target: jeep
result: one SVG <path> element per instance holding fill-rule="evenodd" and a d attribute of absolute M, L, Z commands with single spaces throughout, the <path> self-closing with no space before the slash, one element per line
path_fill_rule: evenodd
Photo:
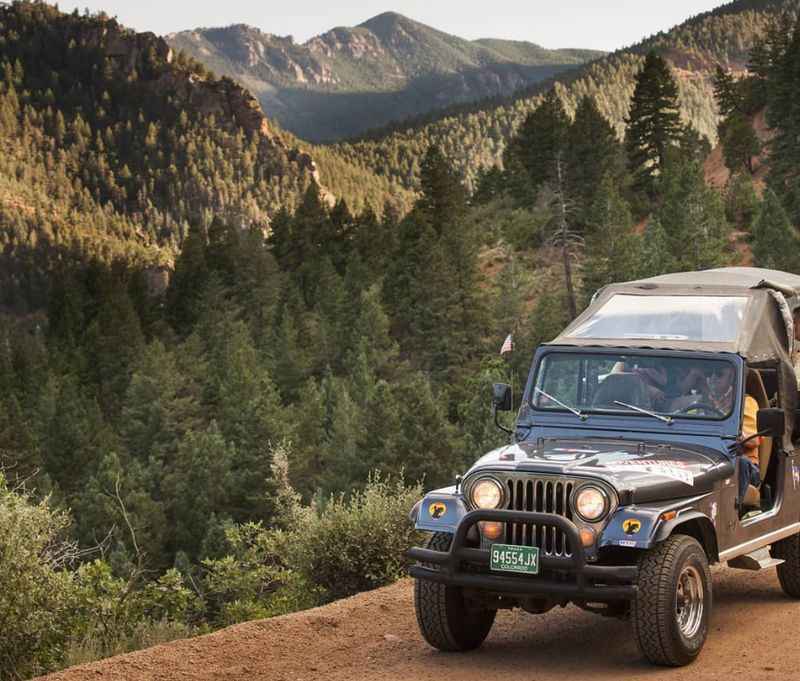
<path fill-rule="evenodd" d="M 641 653 L 654 664 L 680 666 L 696 659 L 707 638 L 713 602 L 710 564 L 721 563 L 750 571 L 775 568 L 785 594 L 800 598 L 800 462 L 793 444 L 798 385 L 792 361 L 794 346 L 792 313 L 800 303 L 800 276 L 754 268 L 724 268 L 663 276 L 607 286 L 556 339 L 536 349 L 508 445 L 484 455 L 450 487 L 429 492 L 411 511 L 416 528 L 427 533 L 425 546 L 410 549 L 417 619 L 424 640 L 442 652 L 477 649 L 489 634 L 498 609 L 519 608 L 536 615 L 570 603 L 595 613 L 629 619 Z M 511 387 L 494 385 L 493 412 L 511 410 Z M 755 432 L 742 436 L 747 396 L 757 403 Z M 747 454 L 756 460 L 761 484 L 740 483 Z"/>

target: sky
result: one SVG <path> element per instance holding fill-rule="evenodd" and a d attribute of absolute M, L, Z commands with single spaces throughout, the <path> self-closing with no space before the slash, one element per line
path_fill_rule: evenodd
<path fill-rule="evenodd" d="M 384 11 L 394 11 L 443 31 L 469 39 L 496 38 L 530 41 L 548 48 L 575 47 L 610 51 L 630 45 L 651 34 L 666 30 L 692 16 L 723 4 L 724 0 L 618 0 L 614 2 L 594 0 L 428 0 L 225 0 L 82 0 L 78 2 L 58 2 L 63 11 L 88 8 L 92 12 L 103 10 L 131 28 L 163 34 L 192 28 L 224 26 L 235 23 L 247 23 L 269 33 L 293 36 L 298 43 L 337 26 L 354 26 Z"/>

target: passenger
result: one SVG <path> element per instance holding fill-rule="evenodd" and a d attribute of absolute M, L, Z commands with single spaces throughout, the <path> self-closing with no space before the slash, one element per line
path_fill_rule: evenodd
<path fill-rule="evenodd" d="M 710 403 L 724 414 L 728 414 L 733 407 L 735 370 L 732 366 L 726 363 L 720 365 L 713 369 L 708 377 Z M 739 499 L 743 500 L 747 492 L 748 486 L 760 487 L 761 483 L 759 460 L 759 446 L 761 442 L 761 437 L 756 437 L 743 444 L 745 454 L 741 458 L 739 482 Z M 757 432 L 757 421 L 758 403 L 754 397 L 748 394 L 745 397 L 741 437 L 743 441 Z"/>
<path fill-rule="evenodd" d="M 640 378 L 644 386 L 650 405 L 657 409 L 663 408 L 668 377 L 665 368 L 659 363 L 639 359 L 637 360 L 629 360 L 616 362 L 611 370 L 611 374 L 626 373 L 632 373 Z"/>
<path fill-rule="evenodd" d="M 798 381 L 798 385 L 800 385 L 800 306 L 793 311 L 794 345 L 792 353 L 792 361 L 796 377 Z"/>
<path fill-rule="evenodd" d="M 659 409 L 663 408 L 666 393 L 667 379 L 668 379 L 666 370 L 662 365 L 654 364 L 642 366 L 638 365 L 631 370 L 641 378 L 646 387 L 647 393 L 654 408 Z"/>
<path fill-rule="evenodd" d="M 691 364 L 681 364 L 671 373 L 667 388 L 666 394 L 669 399 L 669 410 L 676 411 L 687 408 L 693 403 L 699 401 L 710 402 L 708 382 L 704 373 L 698 366 Z"/>

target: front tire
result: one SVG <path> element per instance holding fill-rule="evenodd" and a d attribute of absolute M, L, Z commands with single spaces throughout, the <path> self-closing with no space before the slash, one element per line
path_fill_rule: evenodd
<path fill-rule="evenodd" d="M 646 553 L 640 560 L 636 599 L 632 609 L 634 631 L 640 650 L 648 660 L 655 664 L 667 666 L 682 666 L 691 663 L 699 654 L 707 638 L 712 604 L 711 576 L 705 551 L 695 538 L 683 535 L 674 535 Z"/>
<path fill-rule="evenodd" d="M 777 572 L 780 584 L 785 594 L 794 598 L 800 598 L 800 535 L 796 534 L 774 543 L 771 549 L 771 554 L 773 558 L 785 560 L 783 564 L 777 565 Z"/>
<path fill-rule="evenodd" d="M 473 608 L 466 602 L 461 587 L 450 586 L 418 578 L 415 583 L 414 598 L 417 621 L 423 637 L 433 647 L 446 652 L 468 651 L 478 648 L 483 642 L 491 630 L 496 614 L 495 610 L 484 610 Z M 427 548 L 440 551 L 448 550 L 453 536 L 445 533 L 435 533 L 427 543 Z"/>

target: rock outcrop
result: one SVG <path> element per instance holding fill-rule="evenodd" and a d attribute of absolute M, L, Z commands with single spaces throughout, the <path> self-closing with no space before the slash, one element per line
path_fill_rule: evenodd
<path fill-rule="evenodd" d="M 262 145 L 266 147 L 279 147 L 285 152 L 289 160 L 297 165 L 299 171 L 307 173 L 321 188 L 323 197 L 330 202 L 335 199 L 323 185 L 317 166 L 309 153 L 297 148 L 289 148 L 280 136 L 273 131 L 258 99 L 240 84 L 228 77 L 203 77 L 187 69 L 174 66 L 175 56 L 173 49 L 166 40 L 150 32 L 140 33 L 124 28 L 115 19 L 108 19 L 86 31 L 81 37 L 81 42 L 102 50 L 125 78 L 136 72 L 140 80 L 161 93 L 167 93 L 184 103 L 186 108 L 200 115 L 207 116 L 213 115 L 220 125 L 237 125 L 249 135 L 256 134 L 260 136 Z"/>

